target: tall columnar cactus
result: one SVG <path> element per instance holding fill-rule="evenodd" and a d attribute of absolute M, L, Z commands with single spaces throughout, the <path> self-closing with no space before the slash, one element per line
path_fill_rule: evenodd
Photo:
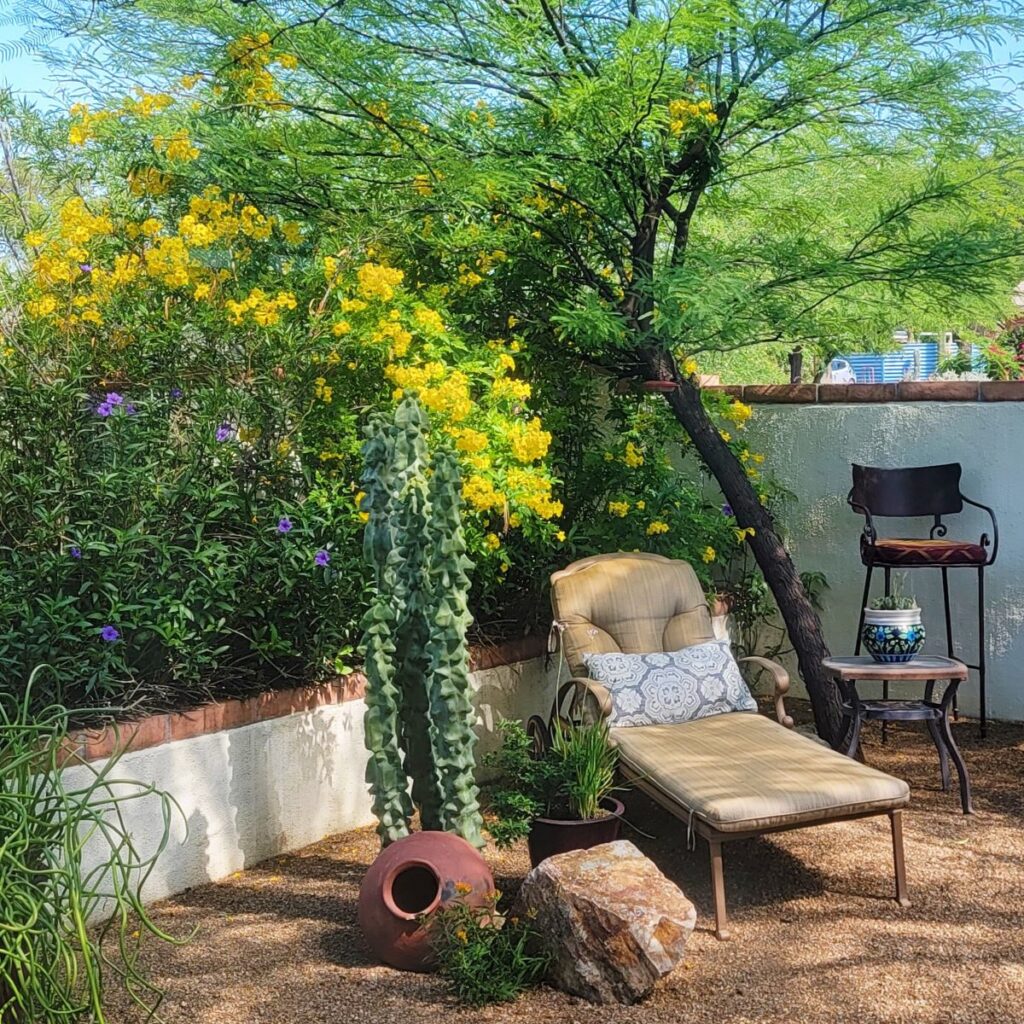
<path fill-rule="evenodd" d="M 376 594 L 364 620 L 367 686 L 366 743 L 371 755 L 367 771 L 382 840 L 386 844 L 407 834 L 414 803 L 419 808 L 423 829 L 453 831 L 478 846 L 482 844 L 478 793 L 474 780 L 474 736 L 465 633 L 471 619 L 467 606 L 469 562 L 461 526 L 461 485 L 457 461 L 452 453 L 440 450 L 431 460 L 426 444 L 427 418 L 417 401 L 410 397 L 401 403 L 392 422 L 372 421 L 364 451 L 364 510 L 369 513 L 363 552 L 374 573 Z"/>
<path fill-rule="evenodd" d="M 474 775 L 476 735 L 473 730 L 474 713 L 470 695 L 466 631 L 472 619 L 466 600 L 470 584 L 468 572 L 473 566 L 467 555 L 461 520 L 461 479 L 458 461 L 451 451 L 440 451 L 435 458 L 428 491 L 431 513 L 427 534 L 429 548 L 428 575 L 432 604 L 429 626 L 429 657 L 428 695 L 432 725 L 433 753 L 441 794 L 441 819 L 445 829 L 461 835 L 475 845 L 482 846 L 480 809 Z"/>

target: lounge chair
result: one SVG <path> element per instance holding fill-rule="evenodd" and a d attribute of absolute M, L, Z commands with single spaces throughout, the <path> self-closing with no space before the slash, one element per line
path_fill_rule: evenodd
<path fill-rule="evenodd" d="M 910 801 L 908 784 L 847 757 L 794 730 L 782 700 L 790 685 L 785 668 L 764 658 L 749 657 L 739 661 L 765 669 L 774 677 L 776 722 L 755 713 L 738 711 L 678 723 L 612 727 L 611 734 L 620 751 L 620 770 L 625 779 L 659 803 L 709 843 L 717 938 L 728 938 L 722 851 L 723 843 L 774 832 L 884 814 L 890 818 L 895 876 L 895 897 L 902 907 L 908 905 L 902 835 L 902 809 Z M 560 689 L 557 706 L 585 719 L 611 716 L 613 707 L 610 690 L 588 677 L 584 656 L 595 653 L 643 654 L 672 651 L 715 639 L 709 609 L 697 578 L 690 565 L 655 554 L 607 554 L 583 559 L 551 575 L 554 620 L 573 679 Z"/>

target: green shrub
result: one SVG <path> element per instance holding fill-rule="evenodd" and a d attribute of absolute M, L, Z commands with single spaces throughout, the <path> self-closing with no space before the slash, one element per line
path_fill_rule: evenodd
<path fill-rule="evenodd" d="M 102 386 L 89 366 L 72 363 L 44 373 L 9 365 L 0 377 L 0 678 L 15 689 L 33 664 L 46 660 L 63 683 L 62 698 L 72 707 L 107 704 L 165 707 L 198 702 L 210 694 L 237 694 L 287 681 L 300 681 L 331 667 L 353 641 L 364 595 L 357 542 L 361 528 L 350 490 L 309 472 L 299 459 L 279 447 L 290 403 L 279 382 L 258 378 L 243 390 L 213 372 L 204 379 L 181 379 L 172 367 L 141 382 Z M 239 437 L 238 423 L 246 423 L 249 434 Z"/>
<path fill-rule="evenodd" d="M 503 917 L 496 907 L 501 894 L 495 891 L 483 906 L 473 908 L 459 896 L 428 919 L 432 945 L 441 976 L 446 979 L 453 994 L 461 1002 L 473 1007 L 514 1001 L 522 991 L 540 980 L 549 962 L 548 956 L 535 952 L 537 934 L 528 921 Z"/>
<path fill-rule="evenodd" d="M 601 802 L 616 789 L 615 776 L 618 763 L 618 750 L 609 742 L 609 728 L 606 720 L 579 726 L 567 725 L 558 719 L 554 720 L 549 746 L 539 757 L 534 754 L 533 742 L 520 722 L 508 719 L 501 721 L 502 746 L 485 758 L 485 764 L 497 771 L 499 777 L 490 794 L 491 815 L 486 828 L 499 847 L 507 847 L 528 835 L 534 819 L 541 816 L 565 820 L 586 820 L 599 816 Z"/>

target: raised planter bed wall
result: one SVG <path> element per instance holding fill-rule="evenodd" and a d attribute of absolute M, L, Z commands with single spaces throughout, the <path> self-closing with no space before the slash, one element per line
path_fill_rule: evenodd
<path fill-rule="evenodd" d="M 304 847 L 328 835 L 374 823 L 364 774 L 367 755 L 363 741 L 364 679 L 358 674 L 309 688 L 280 691 L 245 700 L 210 705 L 190 713 L 154 716 L 101 733 L 77 735 L 78 757 L 92 762 L 108 757 L 115 743 L 128 747 L 115 775 L 151 784 L 171 793 L 182 809 L 173 822 L 172 839 L 145 886 L 144 897 L 150 902 L 225 877 L 268 858 Z M 473 679 L 480 756 L 497 746 L 496 726 L 502 717 L 524 718 L 534 713 L 548 713 L 557 663 L 545 664 L 543 638 L 531 638 L 513 644 L 473 650 Z M 127 824 L 142 852 L 151 852 L 162 831 L 158 800 L 133 800 L 125 809 Z M 68 766 L 69 783 L 78 775 L 84 780 L 86 768 Z"/>
<path fill-rule="evenodd" d="M 858 547 L 863 520 L 850 510 L 845 500 L 851 484 L 851 461 L 885 468 L 960 462 L 963 466 L 963 492 L 994 508 L 999 521 L 999 556 L 986 575 L 988 696 L 990 718 L 1024 721 L 1024 692 L 1019 671 L 1024 654 L 1024 382 L 949 381 L 890 384 L 749 386 L 722 389 L 755 408 L 746 433 L 752 449 L 766 455 L 764 468 L 797 498 L 785 511 L 783 525 L 799 570 L 824 572 L 829 584 L 822 618 L 828 645 L 835 654 L 853 652 L 864 577 Z M 977 650 L 976 577 L 972 571 L 950 570 L 951 598 L 958 654 L 973 663 Z M 926 652 L 946 654 L 940 572 L 921 570 L 907 574 L 907 588 L 918 597 L 927 631 Z M 969 508 L 949 521 L 950 535 L 977 540 L 986 525 L 985 515 Z M 968 715 L 977 713 L 977 683 L 973 676 L 960 690 L 960 706 Z M 927 536 L 931 521 L 899 521 L 900 535 Z M 876 573 L 877 593 L 881 593 L 881 573 Z"/>

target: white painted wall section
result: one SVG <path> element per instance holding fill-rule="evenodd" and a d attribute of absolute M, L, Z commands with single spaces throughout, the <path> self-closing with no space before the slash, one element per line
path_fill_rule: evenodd
<path fill-rule="evenodd" d="M 831 587 L 824 596 L 823 624 L 827 642 L 834 654 L 852 653 L 860 606 L 864 572 L 858 546 L 863 520 L 849 509 L 845 499 L 851 484 L 850 462 L 889 467 L 961 462 L 964 468 L 962 490 L 968 497 L 994 507 L 999 523 L 999 552 L 995 564 L 986 571 L 986 591 L 989 716 L 998 719 L 1024 721 L 1024 402 L 895 402 L 883 404 L 758 405 L 747 429 L 752 449 L 766 454 L 766 467 L 795 497 L 782 524 L 799 570 L 824 572 Z M 950 571 L 954 632 L 958 655 L 973 664 L 977 651 L 977 572 L 963 569 Z M 946 653 L 940 571 L 921 568 L 907 573 L 907 587 L 922 606 L 930 653 Z M 977 540 L 988 527 L 987 516 L 976 509 L 949 519 L 950 537 Z M 880 526 L 892 536 L 926 536 L 930 521 L 881 520 Z M 969 715 L 978 713 L 978 683 L 974 674 L 961 688 L 961 706 Z M 875 572 L 876 593 L 881 593 L 881 572 Z"/>

